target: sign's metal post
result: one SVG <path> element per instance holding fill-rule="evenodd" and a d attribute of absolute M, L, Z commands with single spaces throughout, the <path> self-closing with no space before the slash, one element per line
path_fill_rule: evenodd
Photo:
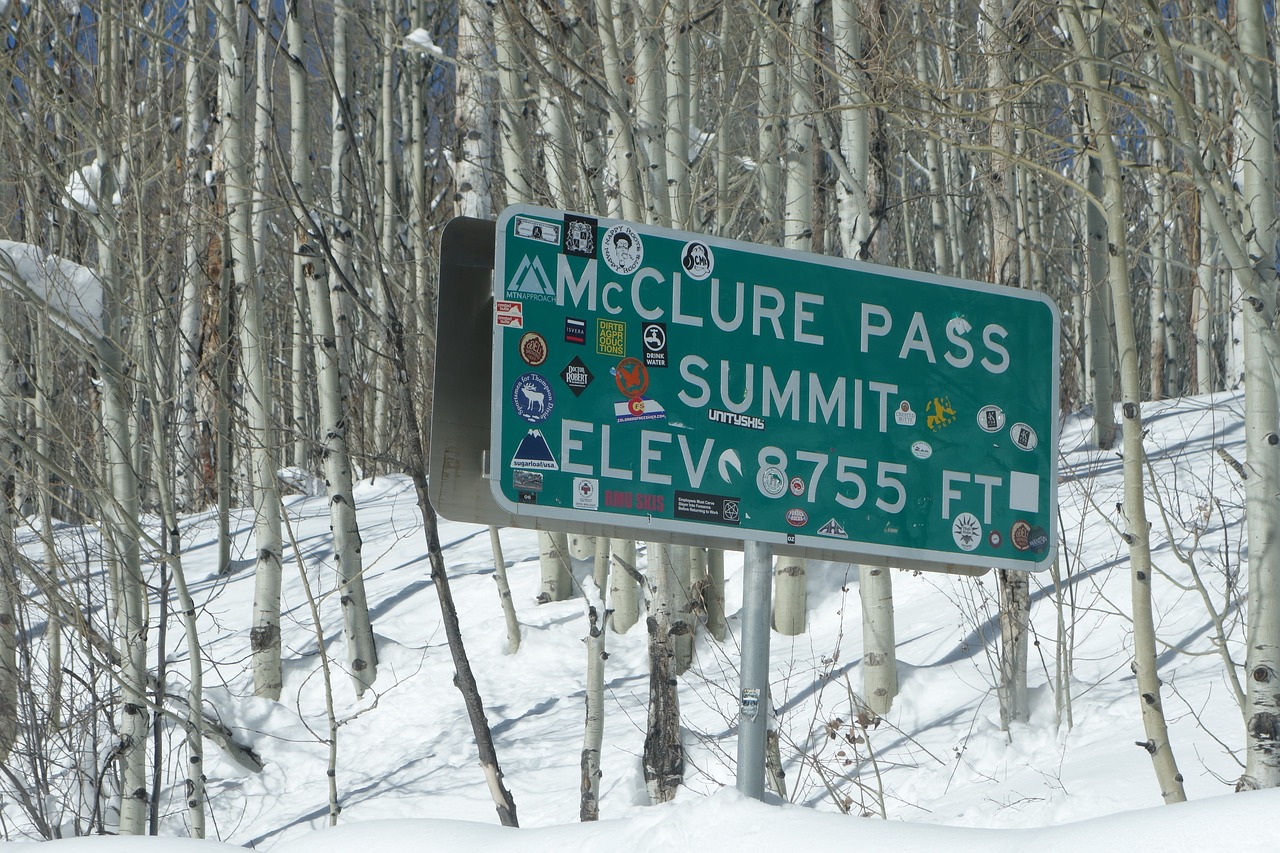
<path fill-rule="evenodd" d="M 769 711 L 768 677 L 769 663 L 772 568 L 772 549 L 768 543 L 747 540 L 744 544 L 744 594 L 740 682 L 740 711 L 737 754 L 737 789 L 748 797 L 763 800 L 766 741 Z"/>

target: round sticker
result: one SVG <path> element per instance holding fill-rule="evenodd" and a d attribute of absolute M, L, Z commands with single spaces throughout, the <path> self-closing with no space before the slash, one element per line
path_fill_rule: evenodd
<path fill-rule="evenodd" d="M 992 529 L 988 535 L 988 543 L 993 548 L 998 548 L 1002 545 L 1003 539 L 999 531 Z"/>
<path fill-rule="evenodd" d="M 621 360 L 614 371 L 616 385 L 622 394 L 629 398 L 639 398 L 648 389 L 649 379 L 647 370 L 642 361 L 634 357 L 628 357 Z"/>
<path fill-rule="evenodd" d="M 757 479 L 757 484 L 761 493 L 769 497 L 780 497 L 787 490 L 787 482 L 781 470 L 773 465 L 760 470 Z"/>
<path fill-rule="evenodd" d="M 1014 547 L 1020 551 L 1026 551 L 1029 547 L 1029 540 L 1031 529 L 1029 523 L 1023 520 L 1018 520 L 1013 525 L 1010 532 L 1011 541 Z"/>
<path fill-rule="evenodd" d="M 968 552 L 974 551 L 982 541 L 982 529 L 979 520 L 972 513 L 962 512 L 955 518 L 952 528 L 953 538 L 957 546 L 962 550 Z"/>
<path fill-rule="evenodd" d="M 666 334 L 662 324 L 656 323 L 651 323 L 646 325 L 642 338 L 643 343 L 646 350 L 653 353 L 659 353 L 666 349 Z"/>
<path fill-rule="evenodd" d="M 710 275 L 716 263 L 716 256 L 712 255 L 712 248 L 705 243 L 695 242 L 685 243 L 685 250 L 680 253 L 680 265 L 684 266 L 686 275 L 699 282 Z"/>
<path fill-rule="evenodd" d="M 525 373 L 517 379 L 512 388 L 512 401 L 518 416 L 530 423 L 540 423 L 549 417 L 554 406 L 554 399 L 551 385 L 538 373 Z"/>
<path fill-rule="evenodd" d="M 917 458 L 922 459 L 927 459 L 931 457 L 932 453 L 932 448 L 930 444 L 924 441 L 917 441 L 912 444 L 911 449 L 912 454 Z"/>
<path fill-rule="evenodd" d="M 537 367 L 544 363 L 547 357 L 548 349 L 545 338 L 537 332 L 526 332 L 519 341 L 519 351 L 522 359 L 530 366 Z"/>
<path fill-rule="evenodd" d="M 711 274 L 714 264 L 714 257 L 710 247 L 701 242 L 693 241 L 686 244 L 681 254 L 681 263 L 686 275 L 693 279 L 700 281 L 705 279 Z"/>
<path fill-rule="evenodd" d="M 794 508 L 787 511 L 785 518 L 788 524 L 794 527 L 803 527 L 808 523 L 809 519 L 807 512 L 802 509 Z"/>
<path fill-rule="evenodd" d="M 977 423 L 982 430 L 989 433 L 997 432 L 1002 429 L 1005 423 L 1005 414 L 999 406 L 993 405 L 988 405 L 981 408 L 977 414 Z"/>
<path fill-rule="evenodd" d="M 805 488 L 805 483 L 803 479 L 797 476 L 792 478 L 789 483 L 789 487 L 792 494 L 798 496 L 803 495 Z"/>
<path fill-rule="evenodd" d="M 609 228 L 605 233 L 601 246 L 601 253 L 608 267 L 614 272 L 620 275 L 629 275 L 639 268 L 643 258 L 643 245 L 637 233 L 627 224 L 618 224 Z"/>
<path fill-rule="evenodd" d="M 1033 428 L 1026 424 L 1020 422 L 1014 424 L 1010 429 L 1010 436 L 1014 444 L 1021 449 L 1027 451 L 1033 450 L 1037 445 L 1038 441 L 1037 436 Z"/>

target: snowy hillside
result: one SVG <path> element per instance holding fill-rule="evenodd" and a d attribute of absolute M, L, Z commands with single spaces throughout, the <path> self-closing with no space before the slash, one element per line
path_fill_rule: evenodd
<path fill-rule="evenodd" d="M 380 850 L 439 849 L 557 849 L 610 842 L 628 849 L 660 846 L 666 838 L 706 849 L 736 849 L 745 832 L 764 845 L 805 836 L 892 845 L 893 849 L 1104 849 L 1148 832 L 1152 848 L 1280 849 L 1280 827 L 1257 848 L 1243 848 L 1219 828 L 1280 807 L 1279 794 L 1230 795 L 1242 761 L 1242 721 L 1213 639 L 1213 625 L 1185 557 L 1190 557 L 1224 618 L 1234 659 L 1243 660 L 1241 614 L 1227 595 L 1245 554 L 1240 481 L 1227 462 L 1242 457 L 1241 397 L 1222 395 L 1150 407 L 1146 414 L 1153 489 L 1150 507 L 1159 576 L 1155 582 L 1161 673 L 1173 747 L 1191 800 L 1221 799 L 1139 813 L 1161 802 L 1144 739 L 1130 663 L 1129 579 L 1123 542 L 1113 527 L 1120 493 L 1120 459 L 1089 447 L 1087 419 L 1069 417 L 1062 426 L 1060 584 L 1046 572 L 1033 578 L 1032 720 L 1001 733 L 994 687 L 997 628 L 994 579 L 894 572 L 901 693 L 885 719 L 852 729 L 850 690 L 859 690 L 861 643 L 857 573 L 839 564 L 810 564 L 809 633 L 772 639 L 772 684 L 789 800 L 806 809 L 762 807 L 724 789 L 734 785 L 741 554 L 725 556 L 730 637 L 723 646 L 699 632 L 693 668 L 680 682 L 688 783 L 672 806 L 648 806 L 639 761 L 644 734 L 647 676 L 644 624 L 609 638 L 600 825 L 577 827 L 584 704 L 586 615 L 582 600 L 540 605 L 535 535 L 504 530 L 503 545 L 524 640 L 517 655 L 508 654 L 487 529 L 443 520 L 441 537 L 468 648 L 521 825 L 538 832 L 499 830 L 445 642 L 411 485 L 404 477 L 366 481 L 357 488 L 369 597 L 382 666 L 375 695 L 356 701 L 349 681 L 335 672 L 341 829 L 312 834 L 327 822 L 327 722 L 317 640 L 298 565 L 320 599 L 325 642 L 335 667 L 342 659 L 325 499 L 293 496 L 286 505 L 297 550 L 287 549 L 284 600 L 285 688 L 279 703 L 253 697 L 247 665 L 253 580 L 249 571 L 217 577 L 213 519 L 198 520 L 188 532 L 187 570 L 206 626 L 206 701 L 264 760 L 262 773 L 249 772 L 212 747 L 208 753 L 210 837 L 263 849 L 319 851 L 369 843 Z M 972 834 L 938 826 L 1004 830 L 1041 828 L 1126 812 L 1136 813 L 1049 832 Z M 162 805 L 170 835 L 183 834 L 182 792 L 170 792 Z M 170 662 L 173 691 L 184 690 L 185 658 L 175 643 Z M 10 801 L 2 804 L 9 838 L 19 837 L 22 814 Z M 1055 703 L 1054 685 L 1069 665 L 1069 703 Z M 252 550 L 248 519 L 238 526 L 239 558 Z M 407 819 L 430 822 L 384 823 L 367 836 L 353 823 Z M 889 819 L 843 817 L 841 810 Z"/>

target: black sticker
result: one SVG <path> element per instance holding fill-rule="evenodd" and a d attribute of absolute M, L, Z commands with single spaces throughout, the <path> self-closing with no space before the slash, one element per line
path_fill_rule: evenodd
<path fill-rule="evenodd" d="M 518 502 L 528 504 L 537 504 L 537 497 L 536 493 L 528 492 L 518 492 Z"/>
<path fill-rule="evenodd" d="M 586 335 L 586 321 L 582 319 L 568 317 L 565 319 L 564 334 L 564 339 L 566 343 L 580 344 L 584 344 Z"/>
<path fill-rule="evenodd" d="M 591 383 L 594 377 L 585 364 L 579 357 L 575 356 L 559 375 L 576 397 L 580 395 Z"/>
<path fill-rule="evenodd" d="M 590 258 L 597 258 L 597 219 L 571 215 L 566 215 L 564 221 L 564 254 Z"/>
<path fill-rule="evenodd" d="M 736 525 L 740 523 L 739 508 L 739 499 L 730 497 L 706 494 L 676 491 L 673 516 L 678 519 L 713 522 Z"/>
<path fill-rule="evenodd" d="M 652 322 L 643 324 L 642 341 L 644 349 L 644 359 L 646 367 L 663 368 L 667 367 L 667 337 L 665 323 Z"/>
<path fill-rule="evenodd" d="M 1035 526 L 1030 529 L 1028 540 L 1028 545 L 1031 551 L 1038 555 L 1045 553 L 1049 546 L 1049 539 L 1047 533 L 1043 527 Z"/>

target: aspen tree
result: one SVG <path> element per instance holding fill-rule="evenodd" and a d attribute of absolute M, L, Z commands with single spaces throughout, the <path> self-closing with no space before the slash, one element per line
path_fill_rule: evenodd
<path fill-rule="evenodd" d="M 305 36 L 296 1 L 286 7 L 285 43 L 288 52 L 291 140 L 290 178 L 294 220 L 294 275 L 302 280 L 309 302 L 321 437 L 319 444 L 329 506 L 348 668 L 357 697 L 376 681 L 378 660 L 363 578 L 362 542 L 357 519 L 351 461 L 347 439 L 351 403 L 345 398 L 329 289 L 324 276 L 324 260 L 318 248 L 324 243 L 314 205 L 314 179 L 310 170 L 313 158 L 307 92 L 307 75 L 304 60 Z"/>
<path fill-rule="evenodd" d="M 280 618 L 281 568 L 281 520 L 271 413 L 271 391 L 267 376 L 268 342 L 264 332 L 261 284 L 253 247 L 251 182 L 247 146 L 248 114 L 245 103 L 246 60 L 241 50 L 243 39 L 235 0 L 219 0 L 217 16 L 221 150 L 226 173 L 224 186 L 228 232 L 231 246 L 231 271 L 238 286 L 238 326 L 242 368 L 244 376 L 256 549 L 254 613 L 251 639 L 255 693 L 278 700 L 282 686 Z"/>
<path fill-rule="evenodd" d="M 992 235 L 988 281 L 1005 286 L 1018 286 L 1018 258 L 1014 204 L 1014 130 L 1011 120 L 1011 104 L 1005 100 L 1011 90 L 1010 66 L 1013 60 L 1008 31 L 1017 12 L 1007 0 L 983 0 L 978 24 L 986 65 L 987 92 L 992 100 L 989 106 L 990 159 L 985 185 Z M 1002 728 L 1007 730 L 1011 723 L 1028 721 L 1030 712 L 1027 694 L 1027 664 L 1030 603 L 1029 579 L 1025 571 L 997 570 L 1000 607 L 1001 643 L 999 690 Z"/>
<path fill-rule="evenodd" d="M 636 546 L 634 540 L 626 539 L 610 539 L 610 549 L 609 596 L 608 601 L 612 614 L 611 622 L 614 633 L 625 634 L 639 619 L 637 571 L 636 564 Z"/>
<path fill-rule="evenodd" d="M 804 252 L 812 250 L 813 192 L 812 146 L 814 139 L 813 117 L 808 115 L 809 93 L 813 89 L 814 9 L 812 0 L 798 0 L 792 7 L 787 30 L 763 35 L 771 44 L 788 46 L 785 55 L 780 47 L 772 60 L 777 64 L 786 63 L 786 74 L 776 76 L 778 104 L 782 102 L 782 91 L 789 91 L 783 135 L 782 157 L 784 165 L 782 216 L 779 221 L 783 247 Z M 773 628 L 783 635 L 794 636 L 805 633 L 807 620 L 807 560 L 791 556 L 778 556 L 775 562 L 775 585 L 773 595 Z M 764 87 L 767 74 L 760 83 Z"/>
<path fill-rule="evenodd" d="M 1277 182 L 1274 117 L 1276 76 L 1273 62 L 1268 58 L 1273 21 L 1262 0 L 1238 0 L 1235 32 L 1240 50 L 1242 92 L 1233 124 L 1238 137 L 1243 239 L 1251 266 L 1232 270 L 1248 297 L 1240 312 L 1244 314 L 1245 442 L 1249 476 L 1245 482 L 1249 550 L 1246 643 L 1247 699 L 1245 712 L 1246 768 L 1237 788 L 1280 788 L 1280 553 L 1275 546 L 1280 533 L 1280 456 L 1277 424 L 1280 419 L 1280 396 L 1277 391 L 1276 357 L 1277 275 L 1275 266 Z"/>
<path fill-rule="evenodd" d="M 1086 13 L 1094 21 L 1097 13 L 1087 12 L 1081 0 L 1063 13 L 1072 42 L 1082 56 L 1079 64 L 1092 149 L 1090 153 L 1098 158 L 1103 178 L 1102 206 L 1107 227 L 1109 284 L 1112 292 L 1120 370 L 1124 480 L 1124 539 L 1129 548 L 1134 632 L 1134 664 L 1146 740 L 1144 747 L 1151 756 L 1163 799 L 1168 803 L 1185 801 L 1186 797 L 1169 738 L 1161 700 L 1160 682 L 1156 668 L 1156 637 L 1151 592 L 1152 568 L 1144 486 L 1145 474 L 1139 367 L 1131 291 L 1122 180 L 1096 54 L 1084 23 Z"/>
<path fill-rule="evenodd" d="M 19 448 L 11 440 L 0 440 L 0 764 L 6 762 L 18 736 L 18 709 L 20 681 L 17 659 L 18 639 L 16 613 L 16 601 L 20 594 L 16 569 L 16 543 L 14 539 L 16 514 L 14 503 Z M 0 325 L 0 422 L 6 430 L 15 432 L 20 401 L 14 381 L 15 361 L 8 330 Z M 9 297 L 0 294 L 0 312 L 11 302 Z"/>

